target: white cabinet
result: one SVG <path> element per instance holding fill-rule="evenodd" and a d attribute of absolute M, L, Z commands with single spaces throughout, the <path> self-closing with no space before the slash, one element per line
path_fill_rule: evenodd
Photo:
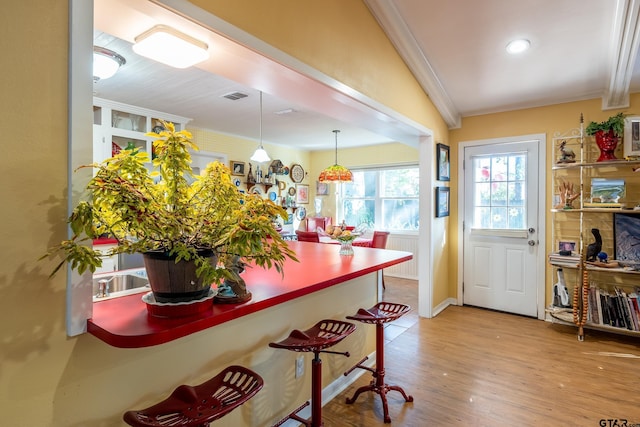
<path fill-rule="evenodd" d="M 152 153 L 152 139 L 145 135 L 157 126 L 161 126 L 160 120 L 171 122 L 175 125 L 177 130 L 183 130 L 191 119 L 162 112 L 142 108 L 94 97 L 93 104 L 93 121 L 94 125 L 93 146 L 93 162 L 100 162 L 111 157 L 120 150 L 132 145 L 141 150 Z"/>

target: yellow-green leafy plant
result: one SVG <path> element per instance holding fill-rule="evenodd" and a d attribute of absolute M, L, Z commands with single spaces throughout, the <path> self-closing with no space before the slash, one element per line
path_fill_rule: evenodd
<path fill-rule="evenodd" d="M 52 276 L 66 262 L 81 274 L 89 269 L 92 273 L 101 265 L 103 257 L 123 253 L 159 252 L 175 257 L 176 261 L 193 259 L 197 267 L 197 276 L 207 285 L 218 282 L 223 278 L 233 278 L 233 269 L 223 268 L 231 263 L 234 257 L 252 261 L 257 265 L 267 268 L 276 268 L 280 273 L 286 258 L 296 260 L 295 255 L 276 230 L 272 220 L 279 216 L 286 219 L 286 211 L 269 200 L 263 199 L 257 195 L 241 193 L 232 181 L 229 168 L 219 162 L 211 162 L 200 175 L 192 171 L 190 150 L 199 150 L 188 131 L 176 131 L 173 123 L 165 122 L 165 131 L 147 133 L 153 139 L 154 160 L 152 172 L 147 167 L 149 160 L 148 152 L 126 149 L 99 164 L 84 166 L 96 168 L 96 173 L 87 186 L 88 200 L 80 202 L 68 219 L 73 235 L 50 250 L 44 257 L 63 253 L 63 259 L 53 272 Z M 116 239 L 119 244 L 105 254 L 93 250 L 90 245 L 91 240 L 106 234 Z M 218 264 L 213 264 L 198 252 L 211 250 L 217 256 Z"/>

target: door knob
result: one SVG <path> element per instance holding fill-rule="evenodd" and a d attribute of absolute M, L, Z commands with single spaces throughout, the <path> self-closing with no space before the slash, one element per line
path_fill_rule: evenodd
<path fill-rule="evenodd" d="M 529 246 L 535 246 L 536 242 L 533 240 L 529 240 L 528 243 Z"/>

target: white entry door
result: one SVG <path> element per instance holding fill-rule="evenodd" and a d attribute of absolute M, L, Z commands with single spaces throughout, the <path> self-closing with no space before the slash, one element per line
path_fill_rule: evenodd
<path fill-rule="evenodd" d="M 463 243 L 464 247 L 463 300 L 465 304 L 536 317 L 538 311 L 538 281 L 545 279 L 538 276 L 539 232 L 538 205 L 539 197 L 538 178 L 539 140 L 472 146 L 464 148 L 464 204 Z"/>

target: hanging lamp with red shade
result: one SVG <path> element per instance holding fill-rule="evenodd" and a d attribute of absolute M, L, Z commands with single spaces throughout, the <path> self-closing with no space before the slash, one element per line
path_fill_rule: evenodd
<path fill-rule="evenodd" d="M 351 171 L 347 168 L 338 164 L 337 157 L 337 143 L 338 134 L 341 130 L 333 130 L 335 137 L 335 164 L 324 169 L 321 172 L 318 180 L 321 182 L 353 182 L 353 175 Z"/>

